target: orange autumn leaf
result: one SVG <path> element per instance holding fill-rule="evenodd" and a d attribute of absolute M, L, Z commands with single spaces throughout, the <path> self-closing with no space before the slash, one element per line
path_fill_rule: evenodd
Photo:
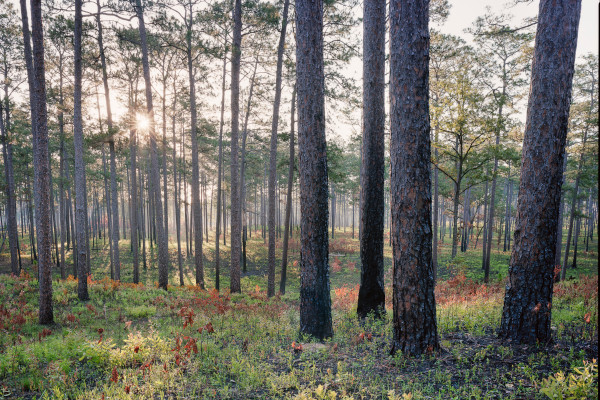
<path fill-rule="evenodd" d="M 587 324 L 589 324 L 591 320 L 591 313 L 589 312 L 585 314 L 584 319 Z"/>

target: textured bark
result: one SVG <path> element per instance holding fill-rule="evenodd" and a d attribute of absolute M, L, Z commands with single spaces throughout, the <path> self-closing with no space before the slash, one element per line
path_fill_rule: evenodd
<path fill-rule="evenodd" d="M 39 324 L 53 324 L 52 284 L 51 227 L 50 223 L 51 177 L 49 160 L 47 118 L 43 32 L 41 0 L 31 0 L 32 24 L 32 41 L 33 45 L 32 60 L 32 73 L 33 91 L 29 94 L 34 100 L 35 105 L 32 109 L 32 125 L 36 125 L 33 131 L 34 190 L 36 210 L 36 229 L 37 233 L 39 280 Z M 29 52 L 27 44 L 24 51 Z M 22 1 L 21 6 L 25 6 Z"/>
<path fill-rule="evenodd" d="M 296 40 L 299 161 L 301 222 L 300 332 L 321 339 L 333 336 L 330 292 L 328 254 L 328 184 L 325 127 L 323 42 L 323 0 L 297 0 L 296 5 Z"/>
<path fill-rule="evenodd" d="M 369 312 L 385 313 L 383 246 L 384 212 L 385 114 L 385 102 L 384 98 L 385 82 L 385 0 L 364 0 L 363 42 L 363 128 L 361 182 L 361 230 L 360 235 L 361 281 L 358 297 L 357 313 L 360 318 L 365 318 Z"/>
<path fill-rule="evenodd" d="M 390 40 L 391 154 L 391 202 L 393 261 L 393 304 L 394 308 L 393 323 L 394 327 L 392 352 L 400 351 L 404 354 L 416 355 L 439 350 L 439 339 L 437 334 L 432 255 L 431 208 L 430 131 L 428 99 L 429 55 L 428 0 L 391 0 L 390 5 Z"/>
<path fill-rule="evenodd" d="M 294 169 L 295 147 L 294 138 L 296 103 L 296 87 L 295 85 L 292 93 L 291 108 L 290 141 L 289 156 L 288 182 L 284 226 L 284 233 L 282 251 L 282 268 L 281 273 L 280 288 L 279 290 L 282 295 L 285 294 L 285 290 L 287 278 L 287 264 L 290 230 L 290 221 L 292 205 L 293 173 Z"/>
<path fill-rule="evenodd" d="M 150 124 L 149 128 L 150 150 L 150 165 L 151 195 L 153 198 L 154 210 L 153 219 L 157 232 L 158 256 L 159 287 L 167 290 L 168 281 L 169 259 L 163 214 L 162 202 L 160 190 L 160 180 L 158 162 L 158 154 L 152 97 L 152 92 L 149 63 L 148 58 L 147 39 L 143 11 L 141 4 L 141 0 L 136 0 L 136 11 L 139 22 L 139 29 L 142 52 L 142 57 L 143 73 L 145 84 L 145 91 L 147 110 L 147 114 Z"/>
<path fill-rule="evenodd" d="M 532 68 L 532 74 L 521 165 L 521 177 L 518 200 L 513 249 L 509 266 L 509 278 L 506 290 L 502 319 L 499 333 L 500 337 L 526 343 L 548 343 L 551 339 L 551 312 L 554 278 L 554 266 L 564 153 L 568 123 L 578 26 L 581 8 L 581 0 L 541 0 Z"/>
<path fill-rule="evenodd" d="M 285 0 L 283 9 L 282 22 L 277 52 L 275 95 L 273 106 L 273 113 L 270 142 L 270 155 L 269 172 L 268 191 L 269 197 L 268 214 L 269 234 L 268 257 L 268 289 L 267 293 L 269 297 L 275 296 L 275 266 L 276 262 L 275 255 L 275 247 L 276 243 L 275 234 L 275 195 L 277 156 L 277 137 L 281 96 L 283 57 L 289 5 L 289 0 Z"/>
<path fill-rule="evenodd" d="M 231 190 L 231 245 L 230 280 L 230 289 L 232 293 L 241 292 L 240 271 L 241 249 L 241 215 L 240 192 L 239 167 L 238 153 L 239 147 L 239 91 L 241 48 L 241 34 L 242 24 L 241 15 L 242 9 L 241 4 L 241 0 L 234 0 L 233 21 L 234 21 L 231 64 L 231 115 L 232 119 L 231 124 L 231 170 L 230 174 Z"/>
<path fill-rule="evenodd" d="M 195 271 L 196 284 L 202 288 L 205 286 L 204 279 L 204 272 L 202 250 L 203 243 L 202 242 L 202 213 L 200 201 L 199 176 L 198 148 L 197 129 L 197 114 L 195 84 L 195 79 L 192 60 L 192 45 L 191 40 L 193 19 L 192 7 L 190 4 L 190 21 L 186 21 L 187 30 L 186 35 L 186 51 L 188 74 L 190 90 L 191 131 L 192 157 L 192 211 L 194 228 L 194 249 Z"/>

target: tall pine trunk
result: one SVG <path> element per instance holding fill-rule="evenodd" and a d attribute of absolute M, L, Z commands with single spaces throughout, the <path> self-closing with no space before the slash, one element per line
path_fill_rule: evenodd
<path fill-rule="evenodd" d="M 223 155 L 223 132 L 224 118 L 225 96 L 226 75 L 227 55 L 223 54 L 223 61 L 222 75 L 221 96 L 220 120 L 219 131 L 218 169 L 217 188 L 216 222 L 215 247 L 215 286 L 216 290 L 220 290 L 220 248 L 221 216 L 221 204 L 223 200 L 222 189 L 222 177 Z M 223 232 L 225 231 L 225 227 L 223 225 Z"/>
<path fill-rule="evenodd" d="M 169 263 L 168 247 L 163 216 L 162 202 L 160 190 L 160 180 L 158 166 L 158 154 L 152 97 L 152 92 L 147 43 L 146 31 L 141 0 L 136 0 L 136 11 L 139 22 L 139 28 L 142 56 L 143 73 L 145 84 L 145 90 L 147 110 L 147 114 L 150 124 L 150 164 L 151 195 L 154 201 L 154 220 L 157 232 L 158 256 L 159 287 L 167 291 Z"/>
<path fill-rule="evenodd" d="M 32 24 L 32 34 L 33 52 L 30 48 L 26 10 L 22 10 L 23 18 L 23 26 L 27 67 L 30 90 L 30 95 L 33 142 L 34 180 L 34 190 L 36 210 L 36 229 L 37 233 L 39 280 L 39 324 L 53 324 L 51 239 L 50 212 L 50 205 L 51 177 L 49 159 L 46 96 L 44 51 L 41 0 L 31 0 Z M 21 0 L 21 8 L 25 7 L 24 0 Z"/>
<path fill-rule="evenodd" d="M 195 79 L 192 61 L 192 47 L 191 38 L 192 34 L 193 14 L 190 4 L 190 20 L 186 22 L 187 29 L 186 34 L 186 51 L 188 74 L 190 91 L 191 129 L 192 161 L 192 211 L 193 221 L 194 243 L 195 277 L 196 283 L 200 288 L 204 289 L 204 273 L 202 249 L 202 235 L 203 231 L 202 222 L 202 213 L 200 201 L 198 149 L 197 128 L 197 111 L 195 85 Z"/>
<path fill-rule="evenodd" d="M 15 187 L 13 163 L 13 149 L 10 137 L 10 123 L 9 100 L 7 95 L 7 88 L 5 85 L 5 99 L 6 101 L 4 107 L 0 102 L 0 131 L 2 135 L 4 165 L 6 181 L 6 215 L 9 241 L 9 245 L 11 257 L 11 272 L 15 275 L 19 275 L 20 271 L 20 264 L 18 256 L 18 235 L 16 215 L 16 206 Z M 64 261 L 61 265 L 62 266 L 61 273 L 64 269 Z M 4 112 L 6 113 L 6 118 L 2 117 Z M 5 82 L 9 82 L 5 75 Z"/>
<path fill-rule="evenodd" d="M 361 213 L 360 251 L 361 263 L 361 282 L 358 297 L 357 314 L 364 319 L 370 311 L 377 314 L 385 312 L 383 245 L 384 217 L 385 121 L 385 11 L 386 5 L 385 0 L 364 0 L 363 41 L 363 135 L 361 165 L 361 199 L 360 203 Z"/>
<path fill-rule="evenodd" d="M 277 156 L 277 137 L 279 118 L 279 112 L 281 97 L 283 59 L 289 4 L 289 0 L 285 0 L 282 19 L 282 23 L 277 52 L 275 95 L 273 106 L 273 114 L 271 130 L 270 147 L 269 179 L 268 183 L 269 201 L 268 215 L 269 233 L 268 258 L 268 286 L 267 295 L 270 297 L 275 295 L 275 247 L 276 243 L 275 234 L 275 195 Z"/>
<path fill-rule="evenodd" d="M 241 38 L 242 22 L 241 15 L 242 9 L 241 4 L 241 0 L 234 0 L 233 20 L 234 22 L 231 63 L 231 158 L 230 162 L 231 168 L 230 176 L 231 190 L 231 251 L 230 274 L 230 289 L 232 293 L 241 292 L 240 272 L 241 250 L 241 214 L 240 193 L 239 166 L 238 156 L 239 148 L 238 142 L 239 138 L 239 91 L 240 71 L 241 49 Z"/>
<path fill-rule="evenodd" d="M 176 136 L 176 111 L 177 87 L 176 79 L 174 79 L 173 86 L 172 122 L 172 144 L 173 148 L 172 152 L 173 168 L 174 205 L 176 229 L 177 249 L 177 255 L 180 286 L 184 286 L 183 271 L 183 264 L 181 244 L 181 238 L 180 221 L 181 217 L 180 202 L 180 194 L 177 177 L 178 173 L 177 163 L 176 148 L 177 141 Z"/>
<path fill-rule="evenodd" d="M 521 165 L 521 179 L 519 190 L 513 249 L 509 265 L 509 274 L 499 335 L 503 338 L 526 343 L 548 343 L 551 339 L 551 313 L 554 278 L 554 267 L 564 154 L 568 123 L 578 26 L 581 8 L 581 0 L 541 0 L 540 5 L 532 68 L 532 74 Z"/>
<path fill-rule="evenodd" d="M 296 5 L 296 40 L 298 119 L 298 127 L 301 205 L 301 267 L 300 290 L 300 333 L 322 339 L 333 336 L 330 293 L 328 252 L 328 185 L 325 125 L 324 87 L 323 32 L 323 0 L 297 0 Z"/>
<path fill-rule="evenodd" d="M 428 0 L 390 0 L 390 62 L 391 136 L 390 146 L 391 162 L 391 202 L 393 266 L 393 337 L 392 352 L 400 351 L 404 354 L 416 355 L 435 352 L 440 348 L 437 331 L 432 257 L 430 136 L 428 79 L 429 75 L 429 59 Z"/>

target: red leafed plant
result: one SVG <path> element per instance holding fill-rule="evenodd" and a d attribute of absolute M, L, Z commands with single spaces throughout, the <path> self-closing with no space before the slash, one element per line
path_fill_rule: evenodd
<path fill-rule="evenodd" d="M 74 323 L 79 321 L 74 314 L 70 313 L 67 316 L 67 321 L 71 323 Z"/>
<path fill-rule="evenodd" d="M 118 382 L 119 375 L 116 368 L 117 367 L 113 367 L 111 375 L 111 379 L 110 380 L 115 383 Z"/>
<path fill-rule="evenodd" d="M 294 341 L 291 346 L 293 351 L 293 352 L 297 354 L 302 352 L 303 351 L 303 347 L 301 343 L 298 343 L 298 344 Z"/>
<path fill-rule="evenodd" d="M 86 306 L 89 311 L 94 313 L 97 317 L 98 316 L 98 312 L 93 305 L 89 304 L 86 305 Z"/>
<path fill-rule="evenodd" d="M 178 315 L 184 318 L 183 327 L 186 328 L 189 324 L 190 326 L 193 324 L 194 320 L 195 313 L 193 309 L 183 306 L 178 313 Z"/>
<path fill-rule="evenodd" d="M 335 257 L 334 261 L 332 264 L 332 270 L 335 272 L 339 272 L 342 270 L 342 266 L 340 261 L 338 257 Z"/>
<path fill-rule="evenodd" d="M 41 343 L 41 339 L 51 335 L 52 334 L 52 330 L 51 330 L 44 328 L 38 335 L 39 340 Z"/>

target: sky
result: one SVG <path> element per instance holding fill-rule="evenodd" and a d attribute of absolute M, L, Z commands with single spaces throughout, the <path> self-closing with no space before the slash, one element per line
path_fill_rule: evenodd
<path fill-rule="evenodd" d="M 520 26 L 520 22 L 529 17 L 533 17 L 538 13 L 539 5 L 539 0 L 533 0 L 513 6 L 514 0 L 449 0 L 451 7 L 450 14 L 446 22 L 441 26 L 435 26 L 436 29 L 444 33 L 450 33 L 470 41 L 470 35 L 464 30 L 470 28 L 475 20 L 486 12 L 488 6 L 493 13 L 502 13 L 514 15 L 512 26 Z M 598 10 L 599 6 L 597 0 L 582 0 L 582 9 L 580 21 L 577 53 L 578 57 L 591 52 L 598 55 L 598 41 L 599 31 Z M 360 132 L 360 110 L 357 110 L 354 118 L 355 122 L 341 121 L 330 125 L 328 132 L 348 140 L 351 134 Z M 344 71 L 354 77 L 359 87 L 362 76 L 362 62 L 358 59 L 353 59 Z M 113 111 L 117 118 L 126 111 L 125 104 L 120 104 L 119 100 L 115 97 Z M 14 5 L 16 10 L 20 9 L 18 0 L 10 0 Z M 359 15 L 362 11 L 360 5 L 356 11 Z M 289 97 L 289 93 L 284 93 L 284 97 Z M 111 97 L 116 95 L 113 90 Z M 217 98 L 214 103 L 219 103 Z M 225 104 L 229 104 L 228 98 Z"/>
<path fill-rule="evenodd" d="M 449 17 L 441 29 L 442 31 L 465 37 L 464 29 L 469 28 L 478 16 L 484 15 L 487 7 L 491 7 L 492 11 L 512 14 L 517 22 L 529 17 L 535 16 L 538 12 L 539 6 L 539 1 L 532 1 L 528 3 L 522 3 L 517 6 L 510 7 L 510 3 L 496 0 L 448 0 L 452 6 Z M 592 52 L 598 54 L 598 37 L 599 31 L 598 10 L 599 6 L 597 0 L 583 0 L 581 13 L 577 51 L 577 56 Z"/>

